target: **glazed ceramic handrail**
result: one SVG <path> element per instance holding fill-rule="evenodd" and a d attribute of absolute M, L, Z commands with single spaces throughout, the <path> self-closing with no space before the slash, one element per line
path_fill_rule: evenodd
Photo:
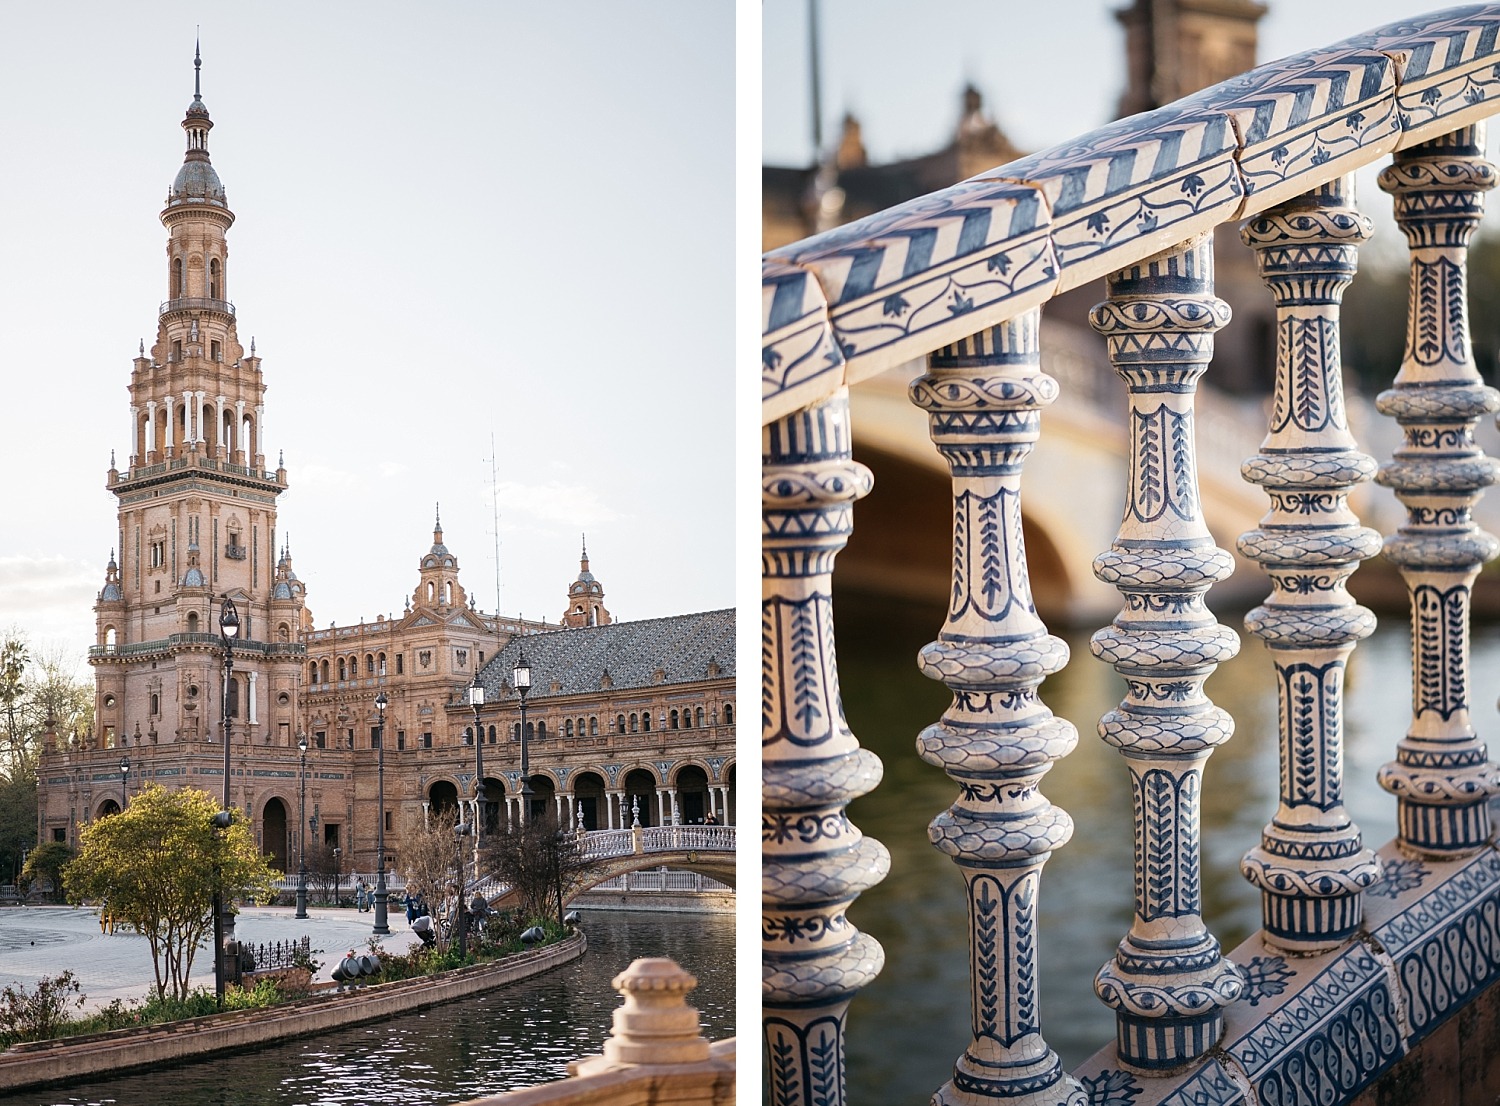
<path fill-rule="evenodd" d="M 1388 155 L 1500 112 L 1500 3 L 1458 7 L 1391 24 L 1327 47 L 1272 62 L 1155 111 L 1130 117 L 944 189 L 764 255 L 762 283 L 762 425 L 835 394 L 839 389 L 1014 317 L 1067 290 L 1130 265 L 1213 227 L 1242 219 Z"/>
<path fill-rule="evenodd" d="M 884 964 L 879 942 L 850 924 L 847 908 L 891 867 L 889 853 L 850 822 L 846 804 L 878 785 L 882 767 L 852 734 L 841 712 L 831 576 L 873 474 L 853 459 L 848 384 L 925 354 L 927 371 L 907 389 L 952 477 L 953 563 L 945 623 L 917 664 L 954 694 L 950 707 L 918 736 L 918 753 L 958 784 L 958 798 L 929 824 L 929 839 L 963 874 L 968 921 L 972 1039 L 935 1104 L 1134 1102 L 1138 1075 L 1176 1081 L 1162 1102 L 1345 1102 L 1500 975 L 1500 865 L 1489 844 L 1495 770 L 1470 721 L 1469 591 L 1500 542 L 1473 525 L 1472 506 L 1500 469 L 1473 441 L 1476 423 L 1500 408 L 1475 366 L 1467 321 L 1467 249 L 1497 171 L 1483 156 L 1484 118 L 1500 110 L 1500 4 L 1439 12 L 1264 67 L 1189 98 L 766 257 L 762 485 L 762 1010 L 773 1106 L 843 1102 L 845 1010 Z M 1121 591 L 1121 612 L 1092 638 L 1090 651 L 1124 677 L 1125 698 L 1098 722 L 1098 735 L 1124 755 L 1133 798 L 1134 920 L 1093 989 L 1116 1016 L 1117 1040 L 1071 1077 L 1042 1036 L 1037 990 L 1040 872 L 1073 824 L 1039 789 L 1046 772 L 1077 743 L 1076 728 L 1044 706 L 1041 684 L 1070 659 L 1036 614 L 1023 535 L 1022 471 L 1060 384 L 1041 369 L 1040 308 L 1056 293 L 1102 275 L 1108 295 L 1089 315 L 1126 390 L 1129 461 L 1119 535 L 1093 562 L 1093 575 Z M 1244 622 L 1273 655 L 1279 704 L 1280 804 L 1240 871 L 1262 894 L 1262 930 L 1227 957 L 1202 917 L 1201 814 L 1204 764 L 1234 730 L 1234 718 L 1209 700 L 1204 682 L 1240 648 L 1237 634 L 1216 621 L 1205 594 L 1234 568 L 1207 528 L 1199 492 L 1195 395 L 1230 307 L 1213 293 L 1213 230 L 1238 219 L 1276 311 L 1275 387 L 1266 439 L 1240 472 L 1270 498 L 1270 510 L 1237 548 L 1266 571 L 1271 595 Z M 1368 849 L 1343 803 L 1344 662 L 1375 620 L 1347 594 L 1346 578 L 1383 543 L 1347 509 L 1350 490 L 1373 477 L 1394 491 L 1408 518 L 1383 544 L 1412 598 L 1412 721 L 1378 780 L 1396 798 L 1398 838 L 1381 850 Z M 1401 426 L 1403 442 L 1379 469 L 1350 433 L 1340 378 L 1339 305 L 1371 223 L 1352 205 L 1352 169 L 1394 153 L 1380 179 L 1410 249 L 1408 331 L 1399 373 L 1376 407 Z M 1367 911 L 1366 894 L 1394 899 L 1427 881 L 1426 860 L 1442 873 L 1408 902 Z"/>

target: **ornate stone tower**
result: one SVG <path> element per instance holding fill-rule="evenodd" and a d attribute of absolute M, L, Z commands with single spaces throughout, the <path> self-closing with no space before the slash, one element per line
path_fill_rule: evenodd
<path fill-rule="evenodd" d="M 413 595 L 413 605 L 430 607 L 444 610 L 454 607 L 464 607 L 467 601 L 465 591 L 458 578 L 459 568 L 457 560 L 444 543 L 439 511 L 436 516 L 431 550 L 422 558 L 418 585 Z"/>
<path fill-rule="evenodd" d="M 1255 0 L 1137 0 L 1114 13 L 1126 31 L 1127 87 L 1121 98 L 1118 113 L 1121 117 L 1160 107 L 1255 66 L 1259 22 L 1268 6 Z"/>
<path fill-rule="evenodd" d="M 90 654 L 96 673 L 96 732 L 102 744 L 159 743 L 220 741 L 224 678 L 217 617 L 223 597 L 233 598 L 242 621 L 235 659 L 234 744 L 293 744 L 304 607 L 300 581 L 294 590 L 288 557 L 279 577 L 276 556 L 276 502 L 286 485 L 285 470 L 265 471 L 263 378 L 252 340 L 248 354 L 238 338 L 235 308 L 229 297 L 226 234 L 235 219 L 209 157 L 208 134 L 213 125 L 200 94 L 201 58 L 195 53 L 195 92 L 183 122 L 187 150 L 160 217 L 167 230 L 167 300 L 161 304 L 155 343 L 136 357 L 129 387 L 131 436 L 127 469 L 109 468 L 108 486 L 118 499 L 119 559 L 110 563 L 96 609 L 98 645 Z"/>
<path fill-rule="evenodd" d="M 609 625 L 612 621 L 610 613 L 603 605 L 604 592 L 601 585 L 590 570 L 585 538 L 582 548 L 579 575 L 568 589 L 568 605 L 561 619 L 563 625 L 568 628 Z"/>

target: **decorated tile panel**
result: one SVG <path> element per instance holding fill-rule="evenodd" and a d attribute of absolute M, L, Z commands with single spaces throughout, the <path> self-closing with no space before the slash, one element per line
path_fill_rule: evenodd
<path fill-rule="evenodd" d="M 1414 1042 L 1421 1039 L 1488 985 L 1500 980 L 1500 857 L 1488 849 L 1467 862 L 1442 862 L 1404 857 L 1389 845 L 1382 851 L 1387 879 L 1367 893 L 1370 933 L 1394 959 Z"/>
<path fill-rule="evenodd" d="M 767 265 L 793 266 L 811 275 L 826 295 L 840 355 L 848 363 L 846 382 L 850 383 L 947 343 L 967 337 L 985 325 L 972 319 L 981 315 L 996 321 L 1046 301 L 1056 290 L 1057 269 L 1047 229 L 1047 209 L 1039 190 L 996 181 L 973 181 L 915 200 L 767 255 Z"/>
<path fill-rule="evenodd" d="M 1394 148 L 1401 135 L 1396 113 L 1396 69 L 1390 57 L 1373 51 L 1337 49 L 1307 53 L 1265 65 L 1188 98 L 1187 102 L 1229 114 L 1242 143 L 1238 158 L 1246 199 L 1238 218 L 1309 191 L 1307 173 L 1330 176 L 1361 165 Z"/>
<path fill-rule="evenodd" d="M 1397 106 L 1402 135 L 1400 149 L 1433 138 L 1490 115 L 1500 106 L 1500 57 L 1496 57 L 1500 38 L 1500 5 L 1488 4 L 1447 9 L 1414 19 L 1395 22 L 1350 39 L 1345 45 L 1392 54 L 1400 70 Z"/>
<path fill-rule="evenodd" d="M 1010 163 L 978 179 L 1003 179 L 1030 184 L 1041 190 L 1051 211 L 1052 237 L 1060 269 L 1059 291 L 1078 286 L 1188 238 L 1232 217 L 1239 207 L 1242 188 L 1234 163 L 1237 141 L 1228 119 L 1217 112 L 1193 110 L 1179 104 L 1119 121 L 1075 140 Z"/>
<path fill-rule="evenodd" d="M 763 418 L 778 418 L 829 395 L 843 385 L 844 359 L 837 344 L 822 290 L 811 274 L 795 267 L 768 263 L 763 265 L 763 345 L 761 350 Z"/>

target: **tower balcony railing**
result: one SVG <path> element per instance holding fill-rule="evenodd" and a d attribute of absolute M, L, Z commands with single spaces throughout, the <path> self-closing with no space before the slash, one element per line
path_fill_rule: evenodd
<path fill-rule="evenodd" d="M 1467 247 L 1497 173 L 1483 155 L 1485 119 L 1500 110 L 1500 3 L 1430 13 L 1280 62 L 764 256 L 762 349 L 763 1017 L 770 1100 L 777 1106 L 845 1101 L 846 1011 L 884 966 L 878 934 L 863 934 L 847 918 L 860 893 L 903 870 L 850 820 L 845 805 L 879 786 L 883 766 L 849 731 L 840 699 L 832 605 L 833 570 L 874 476 L 851 455 L 850 386 L 923 357 L 908 390 L 951 477 L 952 559 L 947 616 L 916 664 L 952 692 L 951 706 L 918 735 L 919 757 L 952 777 L 958 796 L 928 827 L 931 844 L 958 866 L 967 918 L 972 1039 L 934 1103 L 1345 1102 L 1373 1083 L 1500 980 L 1500 872 L 1488 816 L 1497 776 L 1470 718 L 1470 588 L 1500 543 L 1474 526 L 1470 509 L 1500 469 L 1474 442 L 1474 427 L 1500 409 L 1475 367 L 1466 314 Z M 1116 1020 L 1116 1039 L 1070 1075 L 1045 1039 L 1037 990 L 1038 963 L 1067 956 L 1037 925 L 1043 863 L 1071 839 L 1073 820 L 1040 791 L 1042 776 L 1077 744 L 1077 729 L 1045 706 L 1045 679 L 1077 661 L 1037 617 L 1022 527 L 1023 469 L 1060 385 L 1040 368 L 1039 313 L 1054 296 L 1104 276 L 1107 296 L 1089 315 L 1123 384 L 1129 455 L 1118 536 L 1092 559 L 1092 574 L 1120 591 L 1120 613 L 1091 639 L 1091 652 L 1123 677 L 1124 700 L 1096 722 L 1099 736 L 1123 756 L 1133 807 L 1134 885 L 1130 926 L 1092 986 Z M 1205 593 L 1233 567 L 1204 524 L 1194 397 L 1230 310 L 1214 293 L 1212 235 L 1227 224 L 1252 248 L 1276 318 L 1275 384 L 1263 442 L 1240 473 L 1265 493 L 1267 515 L 1236 544 L 1265 573 L 1267 597 L 1244 622 L 1270 649 L 1279 704 L 1280 801 L 1239 865 L 1261 901 L 1262 929 L 1226 957 L 1204 917 L 1201 815 L 1205 762 L 1233 734 L 1234 718 L 1209 700 L 1204 681 L 1240 648 L 1238 634 L 1215 620 Z M 1347 577 L 1382 548 L 1409 590 L 1413 639 L 1411 719 L 1377 778 L 1395 802 L 1396 839 L 1367 848 L 1343 801 L 1344 664 L 1376 620 L 1347 593 Z M 1403 438 L 1383 464 L 1360 450 L 1346 418 L 1338 351 L 1340 300 L 1373 224 L 1353 205 L 1352 171 L 1389 156 L 1379 180 L 1409 247 L 1408 335 L 1399 370 L 1376 404 Z M 1407 520 L 1383 540 L 1348 508 L 1349 492 L 1370 479 L 1394 492 Z M 1069 897 L 1113 916 L 1125 906 L 1097 887 Z M 927 1027 L 912 1024 L 902 1048 L 923 1049 Z"/>
<path fill-rule="evenodd" d="M 233 302 L 218 298 L 198 297 L 179 297 L 162 302 L 159 309 L 159 314 L 165 314 L 170 312 L 195 309 L 215 311 L 234 316 L 235 308 Z"/>
<path fill-rule="evenodd" d="M 88 654 L 90 658 L 127 657 L 168 652 L 184 646 L 199 645 L 222 649 L 225 641 L 218 633 L 176 633 L 163 638 L 140 642 L 91 645 Z M 269 656 L 305 656 L 305 647 L 301 643 L 236 640 L 233 650 L 238 654 L 257 654 Z"/>

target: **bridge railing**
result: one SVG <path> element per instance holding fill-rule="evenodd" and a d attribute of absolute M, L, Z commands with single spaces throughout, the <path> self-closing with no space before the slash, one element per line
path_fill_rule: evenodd
<path fill-rule="evenodd" d="M 1466 249 L 1496 171 L 1483 157 L 1484 120 L 1500 108 L 1500 4 L 1431 13 L 1262 67 L 1187 98 L 767 255 L 763 264 L 763 1013 L 770 1093 L 775 1106 L 844 1100 L 845 1009 L 883 965 L 879 943 L 847 922 L 847 907 L 888 872 L 889 854 L 847 819 L 846 803 L 878 785 L 882 766 L 851 734 L 840 708 L 831 597 L 832 568 L 873 475 L 852 459 L 847 387 L 919 356 L 928 368 L 909 388 L 952 475 L 953 583 L 946 621 L 917 663 L 953 691 L 952 706 L 918 737 L 919 755 L 953 777 L 960 794 L 930 825 L 930 839 L 963 873 L 968 906 L 973 1040 L 934 1102 L 1082 1101 L 1106 1076 L 1069 1077 L 1044 1039 L 1036 999 L 1037 899 L 1043 862 L 1072 835 L 1072 820 L 1038 790 L 1042 775 L 1077 742 L 1075 727 L 1047 710 L 1039 687 L 1070 658 L 1035 614 L 1022 535 L 1021 474 L 1059 385 L 1039 369 L 1039 311 L 1055 294 L 1105 276 L 1108 296 L 1090 315 L 1125 386 L 1131 457 L 1119 534 L 1092 569 L 1121 592 L 1121 613 L 1094 636 L 1090 651 L 1124 677 L 1126 696 L 1097 729 L 1124 757 L 1134 798 L 1135 916 L 1094 989 L 1118 1020 L 1109 1079 L 1164 1075 L 1253 1097 L 1285 1078 L 1342 1101 L 1500 974 L 1500 875 L 1487 844 L 1495 771 L 1473 729 L 1467 697 L 1470 586 L 1500 544 L 1472 524 L 1470 507 L 1500 471 L 1474 444 L 1473 427 L 1500 407 L 1474 366 L 1466 313 Z M 1340 964 L 1346 991 L 1291 1017 L 1305 989 L 1332 986 L 1313 970 L 1274 987 L 1222 953 L 1201 912 L 1199 815 L 1203 765 L 1234 727 L 1203 686 L 1240 639 L 1213 617 L 1204 596 L 1233 566 L 1201 518 L 1194 396 L 1229 308 L 1213 294 L 1212 231 L 1233 222 L 1255 254 L 1277 316 L 1276 386 L 1265 440 L 1240 471 L 1268 494 L 1269 512 L 1237 547 L 1266 570 L 1270 595 L 1245 622 L 1271 649 L 1280 701 L 1281 803 L 1240 869 L 1262 895 L 1260 950 Z M 1408 518 L 1383 546 L 1408 583 L 1414 624 L 1412 722 L 1378 778 L 1396 799 L 1398 839 L 1378 854 L 1365 846 L 1342 801 L 1342 698 L 1344 662 L 1375 621 L 1345 590 L 1348 576 L 1383 544 L 1348 508 L 1349 490 L 1372 477 L 1395 492 Z M 1381 179 L 1410 248 L 1409 330 L 1400 370 L 1377 406 L 1401 426 L 1405 441 L 1383 465 L 1358 450 L 1344 411 L 1338 350 L 1339 303 L 1371 224 L 1353 205 L 1351 171 L 1391 154 Z M 1417 892 L 1406 877 L 1392 891 L 1444 901 L 1418 920 L 1405 897 L 1372 923 L 1363 898 L 1397 854 L 1429 862 L 1435 879 Z M 1225 1015 L 1268 1000 L 1228 1036 Z M 1275 1032 L 1258 1020 L 1279 1003 Z"/>

